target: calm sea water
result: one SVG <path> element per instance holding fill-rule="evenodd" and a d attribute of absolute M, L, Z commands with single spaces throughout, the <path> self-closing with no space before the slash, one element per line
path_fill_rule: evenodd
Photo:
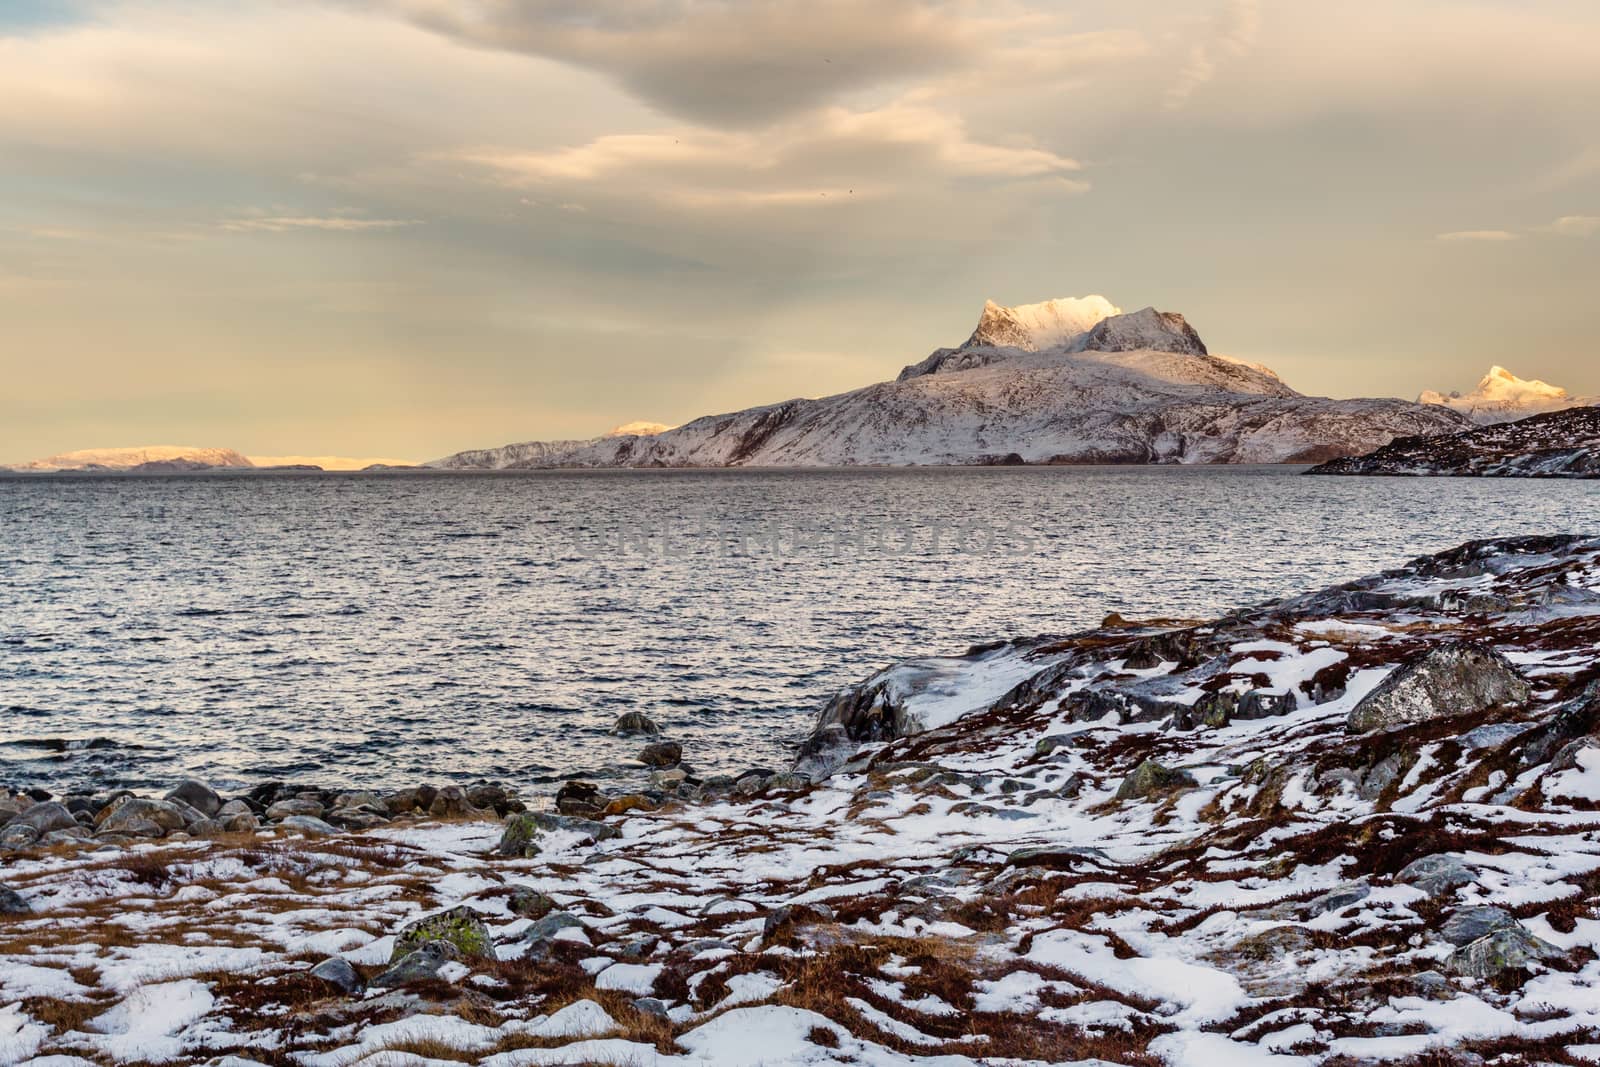
<path fill-rule="evenodd" d="M 536 792 L 571 774 L 604 775 L 638 746 L 606 736 L 617 714 L 638 708 L 656 718 L 699 772 L 779 764 L 832 690 L 900 657 L 961 650 L 979 641 L 1092 626 L 1108 612 L 1197 616 L 1362 575 L 1474 537 L 1600 529 L 1600 483 L 1304 478 L 1285 468 L 1027 468 L 1021 469 L 535 473 L 513 475 L 96 477 L 0 480 L 0 781 L 22 784 L 156 787 L 189 773 L 234 787 L 270 778 L 379 786 L 491 777 Z"/>

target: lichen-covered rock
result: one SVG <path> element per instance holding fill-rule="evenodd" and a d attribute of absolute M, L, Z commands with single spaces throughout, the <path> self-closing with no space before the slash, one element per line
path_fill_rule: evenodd
<path fill-rule="evenodd" d="M 1158 794 L 1178 791 L 1197 787 L 1198 783 L 1194 777 L 1185 771 L 1167 768 L 1153 760 L 1146 760 L 1137 767 L 1120 785 L 1116 795 L 1117 800 L 1143 799 Z"/>
<path fill-rule="evenodd" d="M 1562 953 L 1558 948 L 1537 938 L 1519 924 L 1500 928 L 1461 947 L 1452 954 L 1448 962 L 1449 969 L 1455 973 L 1481 979 L 1491 979 L 1508 970 L 1521 970 L 1536 962 L 1560 957 Z"/>
<path fill-rule="evenodd" d="M 491 935 L 477 912 L 463 905 L 413 921 L 404 927 L 397 936 L 391 955 L 391 963 L 397 962 L 410 953 L 430 943 L 441 942 L 448 944 L 460 958 L 494 959 L 494 953 Z"/>
<path fill-rule="evenodd" d="M 1531 688 L 1506 659 L 1494 651 L 1469 642 L 1453 642 L 1430 649 L 1401 666 L 1355 706 L 1347 718 L 1347 729 L 1353 733 L 1364 733 L 1460 715 L 1480 713 L 1494 707 L 1524 705 L 1531 697 Z"/>

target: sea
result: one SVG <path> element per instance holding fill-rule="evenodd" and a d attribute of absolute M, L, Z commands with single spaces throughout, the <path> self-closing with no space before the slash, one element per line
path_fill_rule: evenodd
<path fill-rule="evenodd" d="M 76 475 L 0 477 L 0 784 L 56 790 L 159 789 L 191 775 L 231 789 L 271 780 L 366 789 L 493 780 L 536 795 L 567 779 L 635 777 L 638 742 L 607 733 L 622 712 L 652 716 L 698 775 L 784 765 L 832 693 L 901 658 L 960 653 L 975 643 L 1094 627 L 1104 616 L 1197 618 L 1359 577 L 1474 538 L 1553 532 L 1600 532 L 1600 482 L 1304 477 L 1297 467 L 1039 467 L 1009 468 L 322 474 L 296 472 L 155 477 Z"/>

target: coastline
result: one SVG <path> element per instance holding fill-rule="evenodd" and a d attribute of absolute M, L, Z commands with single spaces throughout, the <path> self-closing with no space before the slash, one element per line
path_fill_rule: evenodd
<path fill-rule="evenodd" d="M 830 704 L 803 755 L 820 782 L 768 778 L 766 787 L 649 806 L 570 790 L 559 814 L 517 812 L 515 798 L 441 789 L 420 812 L 327 835 L 304 821 L 266 833 L 49 847 L 6 854 L 0 877 L 25 911 L 0 916 L 0 1063 L 49 1054 L 91 1062 L 347 1065 L 482 1063 L 782 1064 L 1203 1063 L 1229 1057 L 1312 1063 L 1509 1054 L 1572 1063 L 1570 1049 L 1600 1044 L 1600 846 L 1600 538 L 1549 537 L 1473 543 L 1387 573 L 1190 625 L 1117 619 L 1073 637 L 1029 639 L 900 664 L 866 678 Z"/>

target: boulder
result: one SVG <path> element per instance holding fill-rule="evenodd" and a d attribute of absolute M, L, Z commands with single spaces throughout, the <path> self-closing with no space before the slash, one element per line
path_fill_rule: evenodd
<path fill-rule="evenodd" d="M 186 819 L 185 812 L 172 802 L 125 796 L 112 802 L 95 817 L 95 829 L 102 833 L 136 834 L 140 836 L 156 836 L 186 829 L 190 820 Z M 159 832 L 152 835 L 148 829 L 153 824 Z"/>
<path fill-rule="evenodd" d="M 850 737 L 845 727 L 835 722 L 818 728 L 799 745 L 792 768 L 795 773 L 805 774 L 811 781 L 820 781 L 830 776 L 845 764 L 859 747 Z"/>
<path fill-rule="evenodd" d="M 554 801 L 556 807 L 559 812 L 566 815 L 591 816 L 602 814 L 611 798 L 592 783 L 574 780 L 564 783 L 557 792 Z"/>
<path fill-rule="evenodd" d="M 265 814 L 268 820 L 275 822 L 295 816 L 307 816 L 319 819 L 324 815 L 326 809 L 323 804 L 313 799 L 305 797 L 296 797 L 275 802 L 268 807 Z"/>
<path fill-rule="evenodd" d="M 442 967 L 457 958 L 456 952 L 448 942 L 436 941 L 424 944 L 404 955 L 371 981 L 372 986 L 380 988 L 390 988 L 435 978 Z"/>
<path fill-rule="evenodd" d="M 1154 795 L 1173 792 L 1197 787 L 1198 783 L 1193 776 L 1182 770 L 1170 769 L 1153 760 L 1145 760 L 1120 785 L 1116 795 L 1117 800 L 1143 799 Z"/>
<path fill-rule="evenodd" d="M 661 731 L 657 723 L 642 712 L 632 711 L 623 714 L 618 717 L 610 731 L 613 735 L 626 736 L 643 734 L 654 735 L 659 735 Z"/>
<path fill-rule="evenodd" d="M 550 913 L 532 924 L 522 933 L 522 941 L 527 944 L 527 956 L 538 959 L 548 956 L 553 950 L 561 932 L 568 929 L 583 929 L 584 925 L 580 919 L 568 912 L 561 911 Z"/>
<path fill-rule="evenodd" d="M 310 970 L 310 974 L 345 993 L 358 993 L 364 990 L 366 984 L 359 973 L 348 961 L 337 957 L 324 960 Z"/>
<path fill-rule="evenodd" d="M 466 788 L 466 795 L 468 802 L 477 809 L 493 811 L 502 815 L 508 810 L 512 799 L 507 789 L 499 785 L 488 783 L 480 783 Z"/>
<path fill-rule="evenodd" d="M 244 833 L 257 831 L 260 825 L 255 815 L 247 811 L 224 816 L 220 821 L 227 832 Z"/>
<path fill-rule="evenodd" d="M 340 832 L 337 828 L 317 817 L 308 815 L 292 815 L 281 820 L 277 825 L 280 829 L 296 832 L 306 836 L 318 837 L 335 835 Z"/>
<path fill-rule="evenodd" d="M 1458 947 L 1464 946 L 1500 929 L 1520 925 L 1514 917 L 1503 909 L 1491 906 L 1476 906 L 1456 910 L 1446 919 L 1441 928 L 1441 932 L 1446 941 Z"/>
<path fill-rule="evenodd" d="M 0 849 L 11 850 L 25 849 L 34 845 L 39 839 L 40 835 L 38 831 L 31 826 L 12 823 L 0 830 Z"/>
<path fill-rule="evenodd" d="M 32 913 L 32 909 L 23 897 L 14 890 L 4 885 L 0 885 L 0 915 L 24 915 Z"/>
<path fill-rule="evenodd" d="M 617 828 L 598 821 L 578 817 L 557 815 L 545 812 L 521 812 L 506 817 L 501 840 L 497 848 L 499 855 L 515 858 L 527 858 L 540 854 L 539 839 L 546 834 L 561 831 L 579 834 L 579 844 L 590 845 L 619 836 L 620 832 Z"/>
<path fill-rule="evenodd" d="M 1449 854 L 1434 854 L 1412 861 L 1393 877 L 1396 883 L 1414 886 L 1433 897 L 1442 895 L 1449 891 L 1476 881 L 1476 874 L 1459 857 Z"/>
<path fill-rule="evenodd" d="M 1518 923 L 1495 930 L 1457 949 L 1449 958 L 1448 968 L 1455 973 L 1481 979 L 1493 979 L 1505 971 L 1526 969 L 1534 962 L 1557 958 L 1564 955 L 1559 949 L 1539 939 Z"/>
<path fill-rule="evenodd" d="M 219 795 L 206 784 L 195 779 L 186 779 L 166 795 L 165 800 L 180 802 L 200 812 L 202 816 L 209 818 L 217 816 L 221 811 L 223 803 Z"/>
<path fill-rule="evenodd" d="M 1295 710 L 1297 705 L 1296 697 L 1290 692 L 1278 692 L 1262 689 L 1255 689 L 1244 694 L 1231 714 L 1233 720 L 1254 720 L 1285 715 Z"/>
<path fill-rule="evenodd" d="M 508 901 L 508 907 L 513 915 L 534 920 L 542 919 L 556 909 L 557 905 L 553 898 L 528 886 L 521 885 L 514 887 Z"/>
<path fill-rule="evenodd" d="M 1406 662 L 1352 708 L 1346 723 L 1350 733 L 1365 733 L 1466 714 L 1477 714 L 1496 707 L 1524 705 L 1531 697 L 1531 688 L 1504 657 L 1490 649 L 1467 642 L 1453 642 L 1430 649 Z"/>
<path fill-rule="evenodd" d="M 495 958 L 491 935 L 477 912 L 463 905 L 413 921 L 404 927 L 397 936 L 391 958 L 391 963 L 399 962 L 402 958 L 429 943 L 446 942 L 454 952 L 454 958 L 478 958 L 491 960 Z"/>
<path fill-rule="evenodd" d="M 27 826 L 35 830 L 38 836 L 42 837 L 54 831 L 79 828 L 79 823 L 63 804 L 53 802 L 40 802 L 32 805 L 13 819 L 8 826 Z"/>
<path fill-rule="evenodd" d="M 448 786 L 438 790 L 428 809 L 430 816 L 437 818 L 461 818 L 466 819 L 483 817 L 487 814 L 472 804 L 462 788 L 454 786 Z"/>
<path fill-rule="evenodd" d="M 1015 868 L 1044 868 L 1052 870 L 1074 870 L 1085 866 L 1094 867 L 1109 864 L 1109 857 L 1099 849 L 1079 846 L 1039 846 L 1017 849 L 1007 856 L 1004 866 Z"/>
<path fill-rule="evenodd" d="M 637 758 L 650 767 L 669 767 L 677 765 L 681 759 L 683 750 L 681 744 L 671 741 L 658 741 L 645 746 L 639 751 Z"/>
<path fill-rule="evenodd" d="M 1339 886 L 1309 901 L 1304 907 L 1308 916 L 1312 917 L 1341 910 L 1365 899 L 1371 894 L 1371 887 L 1360 881 Z"/>

